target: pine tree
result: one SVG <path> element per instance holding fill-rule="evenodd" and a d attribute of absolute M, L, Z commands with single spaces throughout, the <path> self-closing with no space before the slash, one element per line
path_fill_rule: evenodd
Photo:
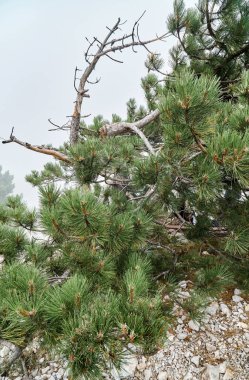
<path fill-rule="evenodd" d="M 0 336 L 22 349 L 36 337 L 46 349 L 59 351 L 69 362 L 73 377 L 100 378 L 102 371 L 113 365 L 119 367 L 128 355 L 130 347 L 137 345 L 147 354 L 159 349 L 171 318 L 171 307 L 175 299 L 174 284 L 183 279 L 189 279 L 193 282 L 192 297 L 182 305 L 196 319 L 196 310 L 204 305 L 207 296 L 213 296 L 235 282 L 241 287 L 248 288 L 249 212 L 249 140 L 248 125 L 249 95 L 248 46 L 249 31 L 247 27 L 249 7 L 247 2 L 234 0 L 226 1 L 201 1 L 195 10 L 185 8 L 181 0 L 174 2 L 174 13 L 168 19 L 169 32 L 177 37 L 179 44 L 171 50 L 172 71 L 169 75 L 163 74 L 163 60 L 159 55 L 150 53 L 146 62 L 149 72 L 142 82 L 148 108 L 138 107 L 134 98 L 127 102 L 127 121 L 114 114 L 110 122 L 97 115 L 91 124 L 81 123 L 78 137 L 56 150 L 50 147 L 35 147 L 29 144 L 27 148 L 51 155 L 59 160 L 55 163 L 48 163 L 41 172 L 33 171 L 26 179 L 40 190 L 40 210 L 30 210 L 19 196 L 10 197 L 0 210 L 0 247 L 6 261 L 0 277 Z M 22 143 L 12 135 L 7 142 Z M 166 293 L 173 302 L 165 303 Z"/>

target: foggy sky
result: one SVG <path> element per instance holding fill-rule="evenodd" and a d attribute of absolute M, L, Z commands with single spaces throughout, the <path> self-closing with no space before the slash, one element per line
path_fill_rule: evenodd
<path fill-rule="evenodd" d="M 85 36 L 103 38 L 107 31 L 106 26 L 113 26 L 119 17 L 127 22 L 123 27 L 124 33 L 129 31 L 135 21 L 146 9 L 146 13 L 140 24 L 140 35 L 144 39 L 166 32 L 166 20 L 172 9 L 173 0 L 41 0 L 0 0 L 0 47 L 1 51 L 0 68 L 0 138 L 8 138 L 12 127 L 15 127 L 14 135 L 21 140 L 37 145 L 52 143 L 56 147 L 69 138 L 66 132 L 47 132 L 51 127 L 47 120 L 51 118 L 57 124 L 65 123 L 67 115 L 72 114 L 75 91 L 73 87 L 73 78 L 75 66 L 84 68 L 83 56 L 86 46 Z M 139 81 L 147 72 L 144 64 L 146 53 L 141 47 L 136 55 L 130 51 L 122 54 L 123 64 L 114 63 L 106 58 L 98 65 L 92 78 L 101 77 L 101 82 L 90 89 L 90 99 L 85 99 L 83 114 L 90 113 L 94 116 L 101 114 L 108 119 L 114 112 L 125 118 L 127 100 L 133 96 L 141 104 L 145 103 Z M 49 157 L 28 150 L 12 143 L 7 145 L 0 144 L 0 165 L 14 175 L 15 185 L 15 193 L 23 193 L 24 198 L 31 206 L 37 204 L 37 194 L 30 184 L 26 183 L 24 177 L 33 170 L 40 170 L 44 164 L 49 161 Z M 174 40 L 153 44 L 152 50 L 163 54 L 166 64 L 168 59 L 167 53 Z M 195 0 L 189 0 L 185 2 L 189 6 L 194 6 Z"/>

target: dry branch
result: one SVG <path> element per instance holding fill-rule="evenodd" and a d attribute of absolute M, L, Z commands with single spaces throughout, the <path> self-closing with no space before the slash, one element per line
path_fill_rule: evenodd
<path fill-rule="evenodd" d="M 49 148 L 42 146 L 38 146 L 30 144 L 31 143 L 24 142 L 16 138 L 13 134 L 14 128 L 12 128 L 12 131 L 8 140 L 1 141 L 3 142 L 1 143 L 5 144 L 13 142 L 18 144 L 30 150 L 47 155 L 50 155 L 54 157 L 55 158 L 68 163 L 71 163 L 70 159 L 64 154 L 54 149 Z"/>
<path fill-rule="evenodd" d="M 108 124 L 104 126 L 100 129 L 100 135 L 103 136 L 107 136 L 107 137 L 119 135 L 126 133 L 130 130 L 135 127 L 138 128 L 142 128 L 144 127 L 158 118 L 160 114 L 160 110 L 156 109 L 146 116 L 140 120 L 131 123 L 125 122 L 121 122 L 110 124 Z"/>
<path fill-rule="evenodd" d="M 135 53 L 134 47 L 139 46 L 145 47 L 153 42 L 160 41 L 167 37 L 170 33 L 165 33 L 164 35 L 156 37 L 152 39 L 144 41 L 141 40 L 138 34 L 138 26 L 140 20 L 144 14 L 134 23 L 131 33 L 117 38 L 113 38 L 114 34 L 119 30 L 122 24 L 120 17 L 112 28 L 107 27 L 108 32 L 102 43 L 98 38 L 94 37 L 92 41 L 86 39 L 89 45 L 85 54 L 85 59 L 87 66 L 80 77 L 78 86 L 76 86 L 76 74 L 79 70 L 76 66 L 74 77 L 74 87 L 77 94 L 73 113 L 70 126 L 70 143 L 74 144 L 78 141 L 82 108 L 83 101 L 84 97 L 89 97 L 88 91 L 90 90 L 86 88 L 86 84 L 95 84 L 89 78 L 94 70 L 101 57 L 106 57 L 116 62 L 123 63 L 115 57 L 113 57 L 113 53 L 120 52 L 131 47 Z M 90 53 L 94 48 L 98 49 L 94 53 Z M 98 83 L 99 79 L 95 82 Z"/>

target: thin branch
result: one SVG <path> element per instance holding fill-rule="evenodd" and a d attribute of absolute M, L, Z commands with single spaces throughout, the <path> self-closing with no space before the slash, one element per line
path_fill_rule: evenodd
<path fill-rule="evenodd" d="M 13 142 L 18 144 L 30 150 L 47 155 L 53 156 L 55 158 L 68 163 L 71 163 L 71 160 L 64 154 L 56 150 L 44 147 L 45 146 L 36 146 L 26 142 L 22 142 L 22 141 L 18 139 L 13 135 L 14 128 L 13 126 L 9 139 L 7 140 L 2 141 L 3 144 L 11 143 Z"/>
<path fill-rule="evenodd" d="M 147 138 L 144 134 L 138 127 L 134 125 L 130 125 L 129 128 L 130 129 L 140 137 L 143 141 L 145 145 L 148 149 L 151 154 L 155 155 L 155 153 L 154 149 Z"/>

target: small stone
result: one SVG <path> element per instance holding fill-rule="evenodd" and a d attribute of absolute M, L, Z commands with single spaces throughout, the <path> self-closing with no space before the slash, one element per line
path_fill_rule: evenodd
<path fill-rule="evenodd" d="M 244 300 L 243 299 L 243 298 L 238 295 L 234 295 L 232 298 L 233 302 L 238 303 Z"/>
<path fill-rule="evenodd" d="M 222 363 L 220 363 L 219 368 L 220 373 L 223 374 L 226 372 L 227 366 L 227 362 L 225 361 Z"/>
<path fill-rule="evenodd" d="M 201 356 L 194 356 L 191 358 L 191 362 L 197 367 L 199 367 L 200 357 Z"/>
<path fill-rule="evenodd" d="M 245 312 L 249 312 L 249 304 L 246 304 L 245 307 Z"/>
<path fill-rule="evenodd" d="M 169 334 L 167 338 L 171 343 L 175 338 L 176 337 L 172 334 Z"/>
<path fill-rule="evenodd" d="M 43 357 L 39 359 L 39 363 L 42 364 L 44 362 L 45 358 Z"/>
<path fill-rule="evenodd" d="M 198 322 L 191 320 L 190 320 L 188 324 L 188 325 L 192 330 L 199 331 L 200 329 L 200 324 Z"/>
<path fill-rule="evenodd" d="M 206 308 L 206 312 L 210 315 L 216 315 L 217 312 L 219 308 L 219 304 L 217 302 L 213 302 L 211 305 Z"/>
<path fill-rule="evenodd" d="M 50 367 L 48 366 L 44 368 L 42 368 L 41 372 L 43 373 L 41 374 L 46 374 L 50 369 Z"/>
<path fill-rule="evenodd" d="M 55 378 L 52 374 L 48 379 L 49 380 L 55 380 Z"/>
<path fill-rule="evenodd" d="M 144 373 L 144 380 L 152 380 L 152 374 L 153 376 L 152 371 L 152 370 L 153 369 L 149 368 L 145 370 Z"/>
<path fill-rule="evenodd" d="M 219 350 L 216 350 L 214 354 L 215 358 L 217 359 L 221 359 L 221 354 Z"/>
<path fill-rule="evenodd" d="M 223 303 L 220 304 L 220 309 L 221 313 L 227 316 L 228 318 L 231 314 L 231 312 L 227 305 Z"/>
<path fill-rule="evenodd" d="M 238 327 L 244 329 L 248 329 L 249 327 L 246 323 L 242 322 L 238 322 L 237 325 Z"/>
<path fill-rule="evenodd" d="M 0 255 L 0 264 L 2 264 L 3 263 L 5 259 L 4 255 Z"/>
<path fill-rule="evenodd" d="M 234 289 L 234 295 L 240 295 L 241 294 L 241 290 L 239 289 Z"/>
<path fill-rule="evenodd" d="M 203 251 L 202 250 L 201 255 L 206 256 L 210 255 L 208 251 Z"/>
<path fill-rule="evenodd" d="M 0 353 L 0 357 L 4 358 L 9 354 L 10 350 L 7 346 L 5 346 L 1 349 Z"/>
<path fill-rule="evenodd" d="M 177 336 L 177 337 L 179 340 L 183 340 L 189 335 L 187 333 L 179 333 Z"/>
<path fill-rule="evenodd" d="M 249 333 L 245 333 L 244 336 L 245 340 L 248 340 L 249 342 Z"/>
<path fill-rule="evenodd" d="M 217 348 L 213 345 L 209 343 L 206 343 L 206 348 L 208 352 L 214 352 L 216 349 Z"/>
<path fill-rule="evenodd" d="M 179 291 L 179 296 L 184 299 L 186 299 L 190 297 L 190 293 L 187 291 L 181 291 L 180 293 Z"/>
<path fill-rule="evenodd" d="M 234 374 L 232 370 L 228 368 L 227 368 L 223 378 L 223 380 L 231 380 L 235 377 L 233 377 Z"/>
<path fill-rule="evenodd" d="M 167 380 L 168 379 L 168 375 L 167 372 L 160 372 L 158 375 L 157 379 L 160 380 Z"/>
<path fill-rule="evenodd" d="M 62 379 L 65 371 L 64 370 L 63 368 L 60 368 L 56 374 L 56 375 L 58 379 Z"/>
<path fill-rule="evenodd" d="M 184 376 L 183 380 L 193 380 L 193 374 L 191 372 L 187 372 Z"/>
<path fill-rule="evenodd" d="M 204 377 L 201 378 L 204 380 L 219 380 L 219 376 L 220 372 L 219 370 L 219 366 L 215 366 L 207 364 L 206 366 L 206 370 L 204 374 Z"/>
<path fill-rule="evenodd" d="M 137 370 L 141 372 L 144 370 L 145 370 L 146 366 L 146 363 L 139 363 L 137 366 Z"/>
<path fill-rule="evenodd" d="M 187 286 L 187 282 L 186 281 L 183 281 L 179 282 L 179 285 L 180 287 L 185 289 Z"/>

